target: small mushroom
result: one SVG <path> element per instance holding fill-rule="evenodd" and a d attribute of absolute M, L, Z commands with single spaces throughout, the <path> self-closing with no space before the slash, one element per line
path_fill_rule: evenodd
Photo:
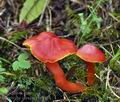
<path fill-rule="evenodd" d="M 94 63 L 103 62 L 106 60 L 104 53 L 102 51 L 92 44 L 87 44 L 78 49 L 77 53 L 77 57 L 78 56 L 85 61 L 86 61 L 87 67 L 87 81 L 88 85 L 93 85 L 94 81 L 94 77 L 95 71 L 94 66 L 95 68 Z"/>
<path fill-rule="evenodd" d="M 52 74 L 54 78 L 56 85 L 63 90 L 71 93 L 76 93 L 85 91 L 86 87 L 79 83 L 73 83 L 67 80 L 66 79 L 65 75 L 63 71 L 59 65 L 58 61 L 69 55 L 77 53 L 76 52 L 76 48 L 73 42 L 69 40 L 65 39 L 61 39 L 53 33 L 51 32 L 43 32 L 39 34 L 28 39 L 24 41 L 23 45 L 24 45 L 30 48 L 32 55 L 40 61 L 44 62 L 46 65 L 48 69 Z"/>

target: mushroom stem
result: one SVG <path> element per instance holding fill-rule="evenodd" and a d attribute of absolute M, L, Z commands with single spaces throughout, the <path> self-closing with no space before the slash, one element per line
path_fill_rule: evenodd
<path fill-rule="evenodd" d="M 54 78 L 56 85 L 63 90 L 68 92 L 73 93 L 84 92 L 86 90 L 85 86 L 81 85 L 83 84 L 77 83 L 73 83 L 67 80 L 66 79 L 65 75 L 63 71 L 57 62 L 55 63 L 46 63 L 48 69 L 52 74 Z"/>
<path fill-rule="evenodd" d="M 89 85 L 93 85 L 94 83 L 95 78 L 94 75 L 95 73 L 94 64 L 89 62 L 86 62 L 87 68 L 87 84 Z"/>

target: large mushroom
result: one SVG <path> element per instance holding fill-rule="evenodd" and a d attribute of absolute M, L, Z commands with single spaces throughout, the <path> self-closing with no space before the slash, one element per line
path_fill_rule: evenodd
<path fill-rule="evenodd" d="M 95 71 L 94 66 L 95 68 L 94 63 L 103 62 L 106 60 L 104 53 L 102 51 L 92 44 L 88 43 L 90 44 L 87 44 L 78 49 L 77 53 L 77 57 L 78 56 L 85 61 L 86 61 L 87 69 L 87 81 L 88 85 L 93 85 L 94 81 L 94 77 Z"/>
<path fill-rule="evenodd" d="M 71 93 L 75 93 L 82 92 L 86 90 L 85 86 L 81 85 L 83 84 L 77 83 L 73 83 L 67 80 L 66 79 L 66 78 L 63 71 L 60 66 L 58 62 L 60 60 L 69 55 L 77 53 L 76 52 L 76 48 L 73 42 L 69 40 L 65 39 L 61 39 L 53 33 L 51 32 L 43 32 L 39 34 L 28 39 L 24 41 L 23 45 L 24 45 L 30 48 L 30 50 L 33 56 L 39 60 L 40 61 L 44 62 L 46 64 L 47 68 L 52 74 L 54 78 L 56 85 L 63 90 Z"/>

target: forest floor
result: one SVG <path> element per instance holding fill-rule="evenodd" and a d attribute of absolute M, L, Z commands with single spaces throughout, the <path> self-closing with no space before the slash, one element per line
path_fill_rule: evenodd
<path fill-rule="evenodd" d="M 25 8 L 23 8 L 25 0 L 0 0 L 0 89 L 1 101 L 4 102 L 8 101 L 9 102 L 120 102 L 120 0 L 45 0 L 47 2 L 39 16 L 35 18 L 35 14 L 34 9 L 35 4 L 27 13 L 27 8 L 26 6 L 27 17 L 22 19 L 23 15 L 21 12 L 25 10 Z M 82 82 L 85 86 L 90 87 L 88 91 L 83 93 L 71 94 L 63 91 L 59 88 L 56 85 L 51 74 L 47 70 L 44 64 L 36 59 L 31 55 L 29 50 L 22 45 L 24 40 L 43 31 L 52 31 L 59 37 L 68 39 L 73 41 L 78 49 L 82 46 L 87 43 L 91 43 L 95 45 L 104 52 L 107 60 L 103 63 L 99 63 L 95 64 L 95 82 L 93 86 L 86 86 L 86 66 L 84 62 L 76 56 L 74 55 L 69 56 L 60 61 L 59 62 L 65 73 L 68 79 L 74 82 L 78 81 Z M 15 65 L 16 61 L 19 63 L 24 64 L 19 60 L 26 60 L 27 67 L 23 65 L 23 67 Z M 31 21 L 31 16 L 33 18 Z"/>

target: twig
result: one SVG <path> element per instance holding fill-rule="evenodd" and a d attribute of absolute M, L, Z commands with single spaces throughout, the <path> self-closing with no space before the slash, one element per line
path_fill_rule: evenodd
<path fill-rule="evenodd" d="M 110 90 L 113 95 L 120 99 L 120 96 L 119 96 L 115 93 L 110 85 L 109 80 L 109 78 L 111 70 L 109 67 L 108 69 L 106 81 L 106 88 L 107 90 L 107 86 L 108 86 Z"/>
<path fill-rule="evenodd" d="M 108 13 L 109 15 L 110 16 L 115 20 L 120 23 L 120 19 L 119 21 L 112 13 Z"/>
<path fill-rule="evenodd" d="M 66 93 L 64 92 L 63 94 L 65 98 L 63 98 L 67 100 L 67 102 L 71 102 L 68 97 Z"/>
<path fill-rule="evenodd" d="M 99 45 L 103 46 L 101 45 L 106 46 L 112 44 L 119 42 L 120 42 L 120 40 L 116 40 L 109 43 L 105 43 Z"/>
<path fill-rule="evenodd" d="M 38 23 L 37 26 L 40 26 L 44 15 L 45 10 L 49 2 L 49 0 L 46 0 L 46 4 L 44 6 L 43 11 L 41 15 Z"/>
<path fill-rule="evenodd" d="M 7 42 L 13 45 L 19 49 L 23 51 L 24 51 L 21 47 L 10 41 L 5 38 L 1 37 L 0 36 L 0 40 L 6 41 Z"/>
<path fill-rule="evenodd" d="M 52 8 L 48 7 L 49 15 L 49 24 L 51 30 L 52 28 L 52 16 L 51 9 Z"/>
<path fill-rule="evenodd" d="M 11 62 L 6 59 L 5 59 L 1 57 L 0 56 L 0 60 L 1 60 L 9 64 L 11 64 Z"/>
<path fill-rule="evenodd" d="M 114 56 L 106 49 L 101 45 L 100 46 L 104 51 L 105 49 L 105 53 L 106 52 L 112 57 Z M 120 61 L 116 60 L 119 65 L 120 63 Z"/>

